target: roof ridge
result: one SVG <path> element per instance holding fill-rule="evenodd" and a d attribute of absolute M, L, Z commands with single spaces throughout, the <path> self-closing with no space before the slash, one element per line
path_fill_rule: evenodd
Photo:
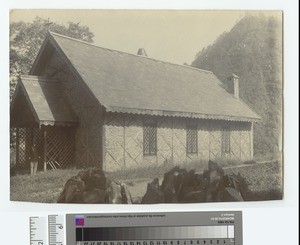
<path fill-rule="evenodd" d="M 211 71 L 198 68 L 187 65 L 178 64 L 167 61 L 165 61 L 161 60 L 146 56 L 143 56 L 126 52 L 112 49 L 108 48 L 102 47 L 98 45 L 84 41 L 67 36 L 53 32 L 49 31 L 49 32 L 51 35 L 55 35 L 64 38 L 69 39 L 73 41 L 75 41 L 91 46 L 112 52 L 115 52 L 123 54 L 128 55 L 135 57 L 147 59 L 157 62 L 165 63 L 167 64 L 174 65 L 202 72 L 212 74 L 214 73 Z"/>

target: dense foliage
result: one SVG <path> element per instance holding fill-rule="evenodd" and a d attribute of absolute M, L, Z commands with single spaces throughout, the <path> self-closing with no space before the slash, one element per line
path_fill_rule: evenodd
<path fill-rule="evenodd" d="M 94 35 L 89 29 L 89 27 L 80 25 L 80 23 L 76 23 L 70 22 L 66 25 L 60 24 L 54 22 L 50 22 L 49 19 L 44 19 L 37 16 L 34 21 L 29 23 L 26 23 L 22 21 L 16 22 L 12 22 L 10 25 L 10 88 L 10 95 L 13 94 L 18 77 L 22 74 L 26 74 L 28 73 L 43 42 L 46 36 L 48 31 L 52 31 L 57 33 L 88 42 L 93 42 Z"/>
<path fill-rule="evenodd" d="M 213 71 L 216 76 L 226 85 L 228 81 L 228 77 L 233 73 L 240 77 L 240 97 L 262 118 L 262 122 L 254 124 L 254 154 L 264 153 L 269 153 L 273 154 L 279 152 L 281 145 L 282 107 L 282 26 L 281 19 L 271 16 L 258 15 L 260 16 L 247 16 L 240 20 L 228 33 L 224 33 L 211 45 L 199 52 L 192 64 L 192 66 Z"/>

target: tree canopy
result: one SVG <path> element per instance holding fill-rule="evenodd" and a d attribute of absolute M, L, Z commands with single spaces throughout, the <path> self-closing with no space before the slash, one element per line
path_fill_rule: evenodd
<path fill-rule="evenodd" d="M 11 87 L 10 96 L 14 91 L 19 75 L 28 73 L 43 42 L 46 36 L 48 31 L 52 31 L 57 33 L 84 41 L 89 42 L 93 42 L 94 34 L 90 31 L 89 27 L 81 25 L 80 22 L 76 23 L 70 22 L 66 25 L 52 22 L 48 19 L 44 19 L 37 16 L 33 21 L 34 22 L 26 23 L 22 21 L 16 22 L 12 22 L 10 25 L 10 89 Z"/>
<path fill-rule="evenodd" d="M 282 24 L 280 19 L 270 16 L 258 15 L 260 16 L 247 16 L 242 19 L 227 33 L 223 33 L 215 42 L 198 53 L 191 66 L 212 71 L 225 85 L 228 81 L 228 77 L 233 73 L 240 77 L 240 97 L 256 112 L 261 116 L 263 121 L 254 125 L 254 147 L 255 153 L 277 152 L 280 148 L 281 142 L 282 118 Z"/>

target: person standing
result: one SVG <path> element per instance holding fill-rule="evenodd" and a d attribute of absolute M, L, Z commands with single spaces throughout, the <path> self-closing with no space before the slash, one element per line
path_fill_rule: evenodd
<path fill-rule="evenodd" d="M 30 162 L 30 174 L 32 175 L 36 175 L 38 167 L 38 163 L 39 157 L 37 146 L 35 140 L 33 140 L 33 143 L 31 147 Z"/>

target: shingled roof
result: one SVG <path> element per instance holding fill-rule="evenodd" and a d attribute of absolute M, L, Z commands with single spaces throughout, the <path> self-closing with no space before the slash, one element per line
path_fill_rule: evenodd
<path fill-rule="evenodd" d="M 15 105 L 21 97 L 20 92 L 25 98 L 26 102 L 24 106 L 29 107 L 35 120 L 35 123 L 42 125 L 71 125 L 77 122 L 76 118 L 70 109 L 67 103 L 64 98 L 64 96 L 58 81 L 54 79 L 41 77 L 31 76 L 22 76 L 20 82 L 18 83 L 17 90 L 15 94 L 15 98 L 13 98 L 11 108 L 13 110 L 23 110 L 28 108 L 26 108 Z"/>
<path fill-rule="evenodd" d="M 236 98 L 222 87 L 222 83 L 218 79 L 212 72 L 181 65 L 173 64 L 153 59 L 148 57 L 130 54 L 113 50 L 102 48 L 89 43 L 84 42 L 54 33 L 50 33 L 46 42 L 50 41 L 67 59 L 74 68 L 90 90 L 107 111 L 115 112 L 186 117 L 218 119 L 240 121 L 257 121 L 260 117 L 241 100 Z M 34 75 L 34 69 L 38 62 L 38 57 L 31 71 Z"/>

